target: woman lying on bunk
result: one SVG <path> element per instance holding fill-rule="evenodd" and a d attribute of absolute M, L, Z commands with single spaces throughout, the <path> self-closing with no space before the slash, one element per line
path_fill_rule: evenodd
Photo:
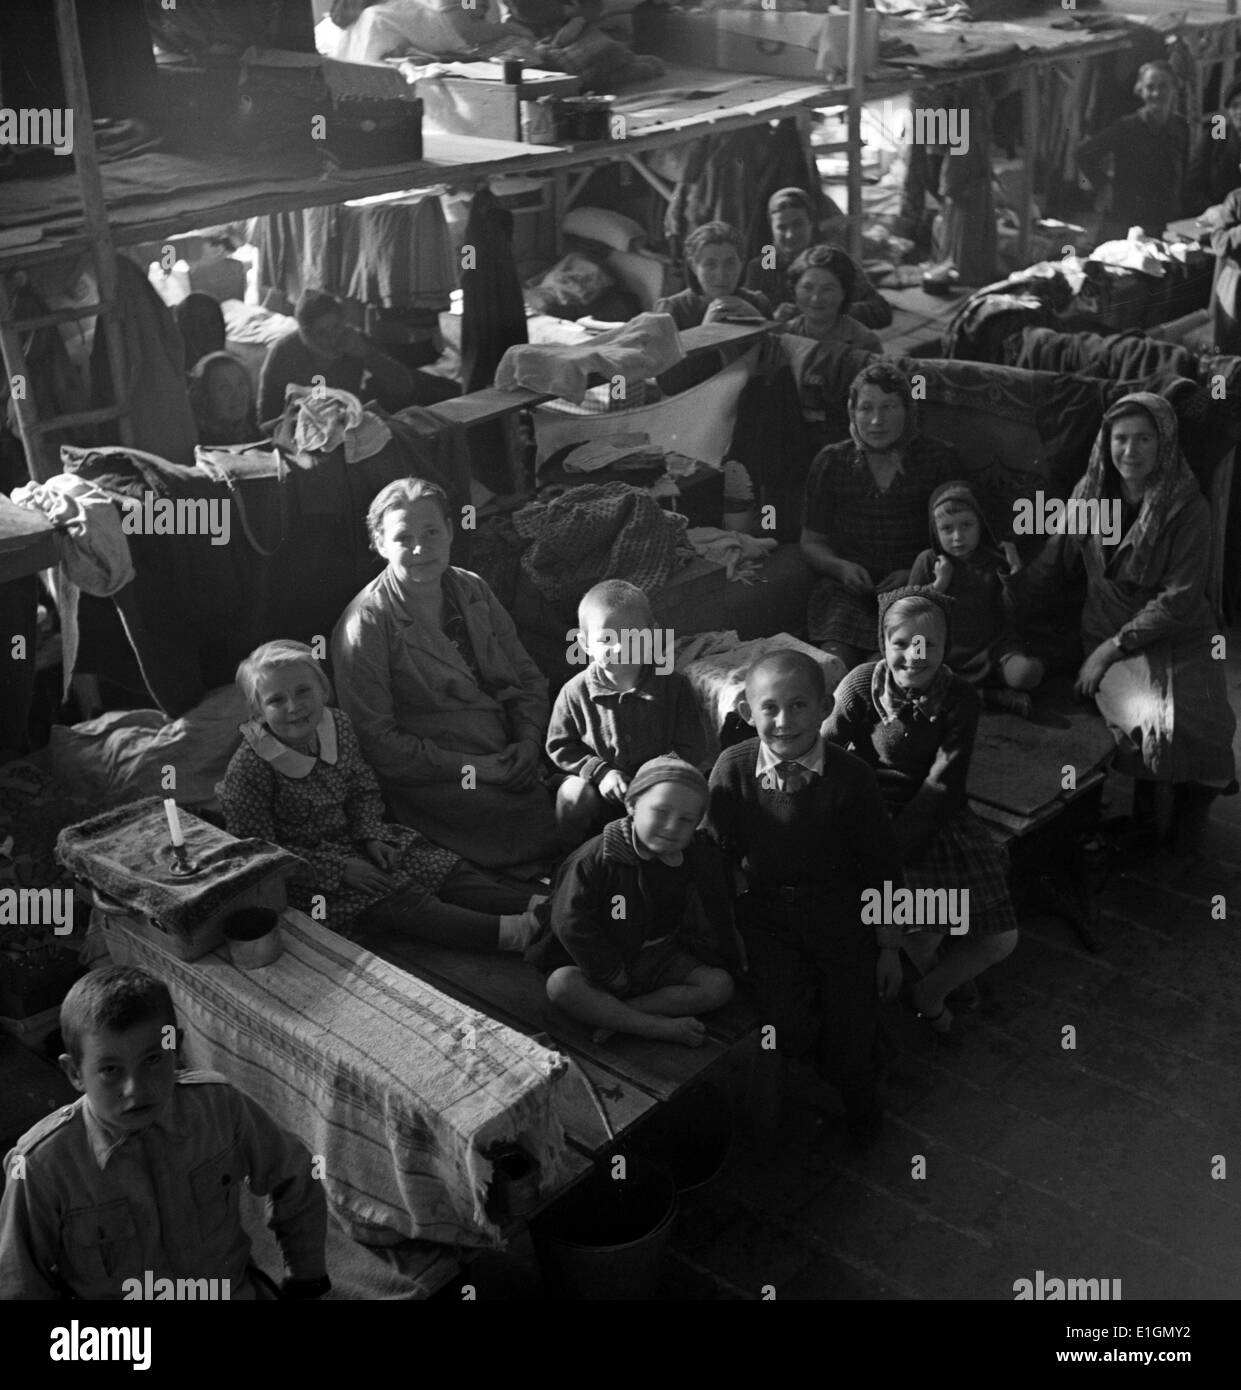
<path fill-rule="evenodd" d="M 1052 535 L 1038 559 L 1024 572 L 1028 601 L 1036 606 L 1052 600 L 1073 572 L 1084 568 L 1087 585 L 1080 630 L 1087 655 L 1077 674 L 1077 691 L 1094 699 L 1117 743 L 1116 769 L 1135 779 L 1134 816 L 1137 831 L 1153 841 L 1169 834 L 1178 850 L 1193 849 L 1215 795 L 1236 790 L 1232 744 L 1236 721 L 1228 699 L 1217 620 L 1205 590 L 1211 554 L 1211 510 L 1179 448 L 1176 416 L 1170 403 L 1155 394 L 1140 392 L 1125 396 L 1107 411 L 1086 471 L 1072 496 L 1119 509 L 1119 541 L 1109 544 L 1101 533 Z M 1174 791 L 1157 809 L 1155 792 L 1160 785 Z"/>
<path fill-rule="evenodd" d="M 785 323 L 787 332 L 822 343 L 880 353 L 883 348 L 878 336 L 848 313 L 856 291 L 858 268 L 845 252 L 826 245 L 816 245 L 802 253 L 791 263 L 788 278 L 797 312 Z"/>
<path fill-rule="evenodd" d="M 685 254 L 688 288 L 657 301 L 653 310 L 672 315 L 678 329 L 683 331 L 707 323 L 732 319 L 767 319 L 771 317 L 771 308 L 764 294 L 739 288 L 743 265 L 741 236 L 727 223 L 715 221 L 699 226 L 685 241 Z"/>
<path fill-rule="evenodd" d="M 801 546 L 804 559 L 821 578 L 810 597 L 808 623 L 811 640 L 852 668 L 874 650 L 878 610 L 875 593 L 903 584 L 916 557 L 924 547 L 929 500 L 936 488 L 960 475 L 960 459 L 952 445 L 920 435 L 912 385 L 893 364 L 874 361 L 854 378 L 849 391 L 850 440 L 825 447 L 813 461 L 807 483 Z"/>
<path fill-rule="evenodd" d="M 453 528 L 446 493 L 435 484 L 409 477 L 389 484 L 374 498 L 366 515 L 372 546 L 389 565 L 348 605 L 333 634 L 333 670 L 340 704 L 354 724 L 365 760 L 374 768 L 392 815 L 473 864 L 529 876 L 560 849 L 551 796 L 541 780 L 543 743 L 550 714 L 546 683 L 517 637 L 513 621 L 481 577 L 449 564 Z"/>
<path fill-rule="evenodd" d="M 789 187 L 777 191 L 768 201 L 767 209 L 772 243 L 763 249 L 763 255 L 750 259 L 742 283 L 744 288 L 762 293 L 772 305 L 777 322 L 794 317 L 798 311 L 788 279 L 788 271 L 793 262 L 817 240 L 810 195 L 801 188 Z M 850 315 L 865 327 L 875 329 L 887 327 L 893 322 L 893 308 L 871 283 L 861 268 L 854 262 L 855 281 L 854 294 L 849 310 Z"/>
<path fill-rule="evenodd" d="M 341 710 L 328 708 L 332 689 L 308 646 L 294 641 L 274 641 L 258 648 L 239 665 L 236 679 L 253 717 L 241 727 L 243 743 L 231 761 L 219 791 L 230 834 L 268 840 L 302 857 L 308 868 L 288 885 L 293 905 L 312 913 L 319 895 L 325 911 L 315 915 L 333 930 L 350 937 L 359 929 L 384 929 L 420 936 L 464 949 L 523 950 L 539 930 L 533 910 L 540 900 L 525 890 L 501 884 L 407 827 L 383 823 L 383 806 L 375 776 L 362 757 L 351 722 Z"/>

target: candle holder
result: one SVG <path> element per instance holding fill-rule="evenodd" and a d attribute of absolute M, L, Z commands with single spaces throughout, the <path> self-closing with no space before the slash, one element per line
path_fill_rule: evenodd
<path fill-rule="evenodd" d="M 199 872 L 199 866 L 196 861 L 190 859 L 184 845 L 172 845 L 173 860 L 170 869 L 171 873 L 177 876 L 188 876 Z"/>

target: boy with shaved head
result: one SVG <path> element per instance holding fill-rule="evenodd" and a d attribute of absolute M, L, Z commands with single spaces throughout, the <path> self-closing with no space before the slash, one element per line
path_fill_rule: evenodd
<path fill-rule="evenodd" d="M 900 987 L 899 927 L 861 925 L 863 891 L 902 882 L 899 851 L 873 772 L 857 758 L 824 741 L 819 728 L 831 707 L 821 665 L 803 652 L 775 652 L 750 666 L 740 712 L 758 736 L 722 752 L 711 774 L 707 828 L 746 883 L 737 914 L 763 1023 L 775 1025 L 777 1050 L 783 1057 L 807 1061 L 842 1093 L 851 1137 L 862 1146 L 876 1139 L 882 1118 L 876 1088 L 881 1058 L 878 1001 L 893 998 Z"/>

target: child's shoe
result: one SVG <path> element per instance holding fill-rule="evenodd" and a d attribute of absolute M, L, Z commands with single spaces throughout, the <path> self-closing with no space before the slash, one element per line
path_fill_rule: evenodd
<path fill-rule="evenodd" d="M 1027 720 L 1032 719 L 1033 705 L 1031 697 L 1026 693 L 1005 688 L 989 689 L 984 692 L 984 704 L 989 708 L 999 710 Z"/>

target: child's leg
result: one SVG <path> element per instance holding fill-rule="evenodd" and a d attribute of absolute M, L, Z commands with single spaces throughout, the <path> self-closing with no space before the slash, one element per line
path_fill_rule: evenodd
<path fill-rule="evenodd" d="M 362 914 L 361 925 L 368 930 L 390 931 L 462 949 L 483 950 L 499 950 L 500 915 L 449 904 L 438 899 L 425 889 L 415 885 L 400 891 L 372 905 Z"/>
<path fill-rule="evenodd" d="M 576 845 L 597 834 L 608 821 L 608 804 L 594 785 L 581 777 L 570 775 L 557 788 L 555 814 L 557 826 L 566 840 Z"/>
<path fill-rule="evenodd" d="M 524 888 L 499 882 L 494 876 L 462 860 L 439 888 L 438 897 L 442 903 L 495 915 L 524 913 L 534 899 L 530 887 Z"/>
<path fill-rule="evenodd" d="M 697 1047 L 705 1040 L 706 1028 L 698 1019 L 689 1017 L 669 1018 L 640 1011 L 590 981 L 581 969 L 575 966 L 567 966 L 554 971 L 547 979 L 547 993 L 551 1002 L 579 1021 L 597 1029 L 630 1034 Z"/>
<path fill-rule="evenodd" d="M 917 966 L 927 968 L 927 973 L 913 986 L 912 995 L 918 1011 L 932 1018 L 940 1017 L 948 994 L 1012 953 L 1017 943 L 1018 930 L 1013 929 L 986 935 L 972 933 L 964 938 L 958 938 L 956 945 L 934 964 L 935 951 L 943 940 L 943 933 L 918 932 L 906 938 L 905 950 Z"/>
<path fill-rule="evenodd" d="M 645 994 L 629 998 L 626 1003 L 631 1007 L 645 1013 L 667 1017 L 688 1016 L 722 1007 L 733 996 L 734 988 L 732 977 L 722 969 L 701 965 L 694 968 L 683 983 L 665 985 Z"/>

